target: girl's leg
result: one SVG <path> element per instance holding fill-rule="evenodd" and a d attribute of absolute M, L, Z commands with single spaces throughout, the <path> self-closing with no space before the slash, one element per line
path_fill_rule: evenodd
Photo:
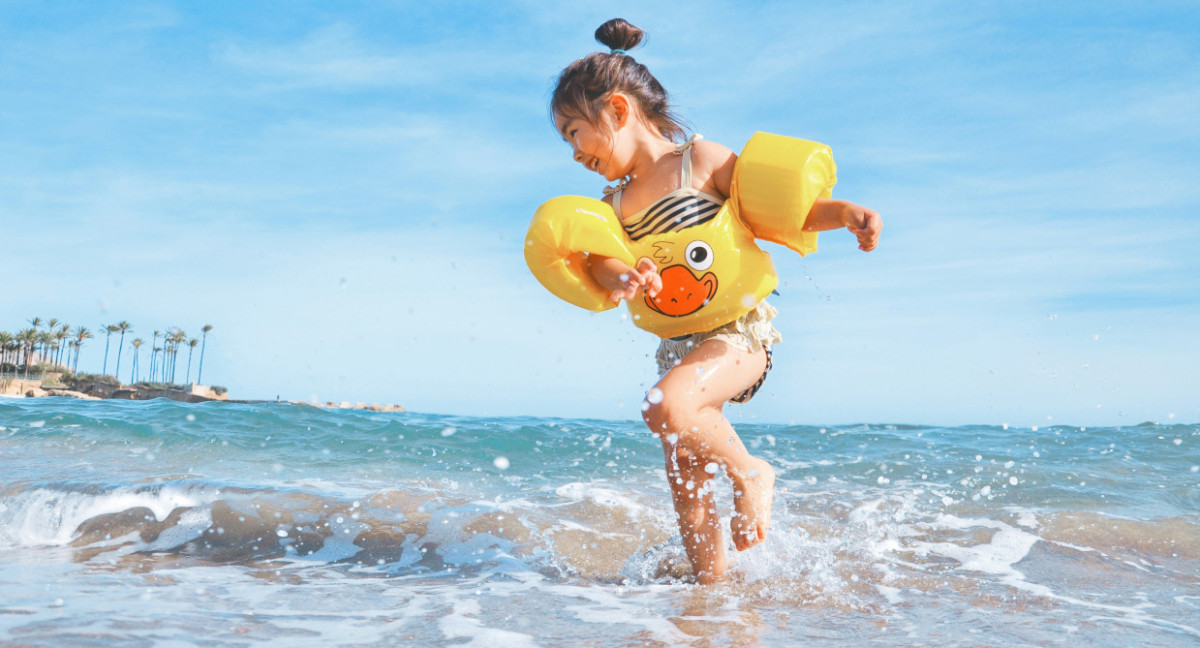
<path fill-rule="evenodd" d="M 731 522 L 734 544 L 740 550 L 748 549 L 765 539 L 773 494 L 774 472 L 766 462 L 751 456 L 722 412 L 723 404 L 755 383 L 766 366 L 766 352 L 749 353 L 717 340 L 710 340 L 696 348 L 662 378 L 655 387 L 662 392 L 662 401 L 650 405 L 643 416 L 647 425 L 663 442 L 667 458 L 668 474 L 686 550 L 701 583 L 719 577 L 725 566 L 724 549 L 711 492 L 697 493 L 703 483 L 714 478 L 717 468 L 723 468 L 734 484 L 735 514 Z M 696 486 L 693 491 L 686 488 L 689 475 Z"/>
<path fill-rule="evenodd" d="M 698 582 L 702 584 L 708 584 L 717 580 L 726 571 L 726 556 L 719 516 L 712 491 L 712 480 L 714 476 L 704 470 L 707 462 L 681 448 L 670 448 L 668 442 L 664 440 L 664 448 L 666 456 L 666 471 L 684 547 Z"/>

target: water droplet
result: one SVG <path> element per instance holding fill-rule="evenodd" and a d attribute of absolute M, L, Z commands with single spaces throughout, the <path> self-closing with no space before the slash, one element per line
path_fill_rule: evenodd
<path fill-rule="evenodd" d="M 720 467 L 716 462 L 710 462 L 705 465 L 705 472 L 709 474 L 715 474 L 719 471 Z"/>
<path fill-rule="evenodd" d="M 454 435 L 457 431 L 457 429 L 453 427 L 445 427 L 441 432 L 441 437 L 448 437 Z"/>
<path fill-rule="evenodd" d="M 510 461 L 506 457 L 501 456 L 494 458 L 493 463 L 495 467 L 501 470 L 507 470 L 510 466 Z"/>
<path fill-rule="evenodd" d="M 194 422 L 196 419 L 194 414 L 189 414 L 185 417 L 188 422 Z"/>
<path fill-rule="evenodd" d="M 646 402 L 653 405 L 660 404 L 664 398 L 663 392 L 657 388 L 651 388 L 646 395 Z"/>

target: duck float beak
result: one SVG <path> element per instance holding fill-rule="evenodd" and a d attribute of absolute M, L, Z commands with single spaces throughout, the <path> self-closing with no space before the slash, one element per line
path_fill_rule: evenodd
<path fill-rule="evenodd" d="M 671 317 L 682 317 L 696 312 L 708 303 L 716 293 L 718 282 L 716 275 L 710 271 L 697 279 L 685 265 L 672 265 L 660 271 L 663 287 L 653 298 L 646 292 L 645 302 L 648 307 L 655 311 Z"/>

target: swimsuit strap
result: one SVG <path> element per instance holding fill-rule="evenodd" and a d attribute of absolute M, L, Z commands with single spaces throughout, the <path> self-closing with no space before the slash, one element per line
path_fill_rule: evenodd
<path fill-rule="evenodd" d="M 692 188 L 692 158 L 691 154 L 693 145 L 704 137 L 699 134 L 694 134 L 688 141 L 675 147 L 674 154 L 683 156 L 681 179 L 679 188 L 686 190 Z"/>
<path fill-rule="evenodd" d="M 620 204 L 620 199 L 622 193 L 629 182 L 629 178 L 623 178 L 614 186 L 606 186 L 603 190 L 603 195 L 612 197 L 612 207 L 615 214 L 619 221 L 621 217 Z"/>

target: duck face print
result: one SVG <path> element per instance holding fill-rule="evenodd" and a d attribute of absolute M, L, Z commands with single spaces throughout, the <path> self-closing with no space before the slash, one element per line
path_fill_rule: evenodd
<path fill-rule="evenodd" d="M 684 263 L 675 263 L 671 242 L 661 242 L 655 245 L 655 259 L 660 265 L 659 273 L 662 279 L 663 288 L 652 298 L 647 292 L 644 303 L 651 309 L 669 317 L 681 317 L 695 313 L 709 303 L 716 294 L 718 287 L 717 275 L 709 271 L 715 259 L 712 247 L 704 240 L 694 240 L 687 244 L 683 256 Z"/>

